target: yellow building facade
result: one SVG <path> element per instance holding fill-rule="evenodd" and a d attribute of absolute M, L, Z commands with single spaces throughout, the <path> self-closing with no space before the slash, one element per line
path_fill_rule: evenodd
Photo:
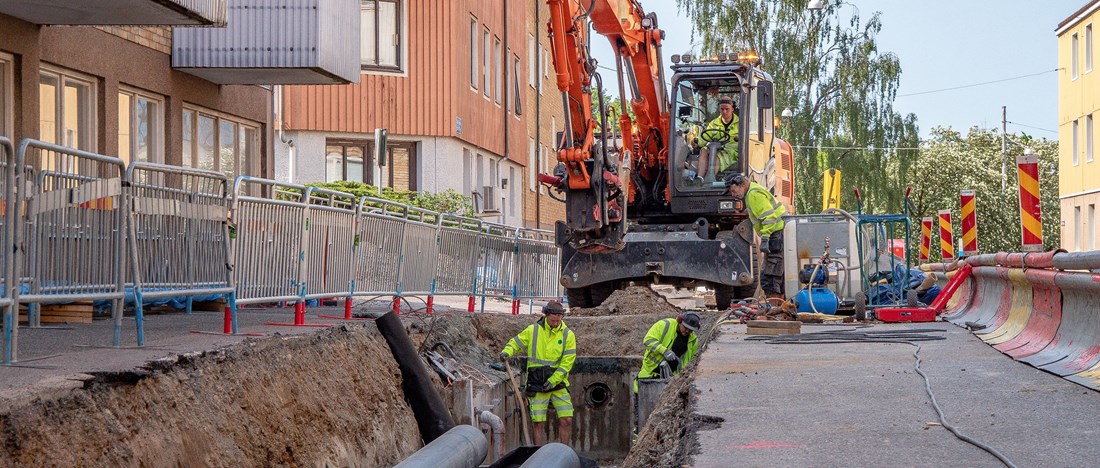
<path fill-rule="evenodd" d="M 1100 204 L 1100 160 L 1097 146 L 1100 115 L 1100 64 L 1096 51 L 1096 29 L 1100 27 L 1100 0 L 1092 0 L 1061 22 L 1056 29 L 1058 40 L 1059 79 L 1059 194 L 1062 218 L 1061 247 L 1070 251 L 1100 250 L 1097 208 Z"/>

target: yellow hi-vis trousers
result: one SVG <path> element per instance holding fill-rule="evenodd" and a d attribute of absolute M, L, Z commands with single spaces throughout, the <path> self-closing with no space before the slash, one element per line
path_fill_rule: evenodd
<path fill-rule="evenodd" d="M 547 413 L 549 404 L 552 403 L 558 418 L 572 417 L 574 410 L 570 395 L 567 387 L 549 392 L 544 392 L 536 393 L 535 396 L 529 399 L 530 405 L 531 421 L 537 423 L 547 421 Z"/>

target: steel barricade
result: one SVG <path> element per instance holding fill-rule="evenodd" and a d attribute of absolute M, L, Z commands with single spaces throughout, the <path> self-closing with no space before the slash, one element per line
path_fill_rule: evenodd
<path fill-rule="evenodd" d="M 18 308 L 13 306 L 13 297 L 20 284 L 15 270 L 14 239 L 17 215 L 22 206 L 14 197 L 15 183 L 16 151 L 10 139 L 0 136 L 0 184 L 0 194 L 3 198 L 0 208 L 0 258 L 3 276 L 0 280 L 0 305 L 3 315 L 2 323 L 3 333 L 3 365 L 13 364 L 16 354 L 15 344 L 17 330 Z"/>
<path fill-rule="evenodd" d="M 406 214 L 406 223 L 402 243 L 401 257 L 402 267 L 397 294 L 434 294 L 434 286 L 439 256 L 439 229 L 440 215 L 432 211 L 414 207 L 408 207 Z"/>
<path fill-rule="evenodd" d="M 470 295 L 469 311 L 473 312 L 473 296 L 478 286 L 479 248 L 482 226 L 482 221 L 446 214 L 440 216 L 439 241 L 439 253 L 437 265 L 435 295 Z"/>
<path fill-rule="evenodd" d="M 401 251 L 406 223 L 404 206 L 391 201 L 362 196 L 359 202 L 359 237 L 357 251 L 357 274 L 352 293 L 357 296 L 368 295 L 391 295 L 398 292 L 402 265 Z"/>
<path fill-rule="evenodd" d="M 304 186 L 242 176 L 234 181 L 230 216 L 231 248 L 233 263 L 233 278 L 236 289 L 236 304 L 268 303 L 284 301 L 299 301 L 304 293 L 302 283 L 304 263 L 307 210 Z M 250 195 L 256 193 L 267 195 Z"/>
<path fill-rule="evenodd" d="M 514 285 L 513 276 L 516 254 L 516 228 L 500 225 L 485 223 L 479 242 L 478 279 L 475 295 L 482 297 L 482 309 L 484 309 L 484 302 L 487 297 L 501 297 L 514 298 Z"/>
<path fill-rule="evenodd" d="M 562 296 L 558 279 L 560 272 L 559 248 L 554 242 L 552 233 L 546 231 L 527 229 L 520 229 L 517 233 L 516 244 L 515 279 L 517 299 L 533 299 L 556 298 Z"/>
<path fill-rule="evenodd" d="M 227 220 L 229 207 L 227 176 L 218 172 L 134 161 L 127 170 L 126 179 L 129 187 L 127 191 L 129 253 L 132 262 L 129 277 L 132 285 L 139 347 L 144 344 L 143 327 L 143 306 L 149 300 L 185 298 L 188 314 L 194 297 L 225 296 L 228 307 L 233 308 L 233 289 L 230 266 Z M 235 316 L 229 318 L 235 333 Z"/>
<path fill-rule="evenodd" d="M 307 186 L 305 198 L 308 202 L 305 251 L 306 273 L 303 284 L 304 291 L 303 299 L 325 298 L 334 296 L 345 297 L 350 296 L 356 260 L 355 253 L 358 199 L 352 194 Z"/>
<path fill-rule="evenodd" d="M 25 184 L 17 182 L 18 200 L 26 200 L 28 205 L 25 217 L 26 228 L 15 229 L 16 244 L 23 247 L 15 268 L 29 278 L 27 293 L 22 295 L 17 287 L 14 304 L 28 303 L 28 326 L 41 326 L 37 304 L 56 302 L 89 301 L 110 301 L 114 323 L 113 346 L 121 346 L 122 304 L 124 296 L 125 251 L 124 247 L 126 219 L 123 198 L 124 162 L 118 158 L 77 150 L 30 139 L 24 139 L 19 145 L 16 167 L 32 166 L 37 170 L 32 180 Z"/>

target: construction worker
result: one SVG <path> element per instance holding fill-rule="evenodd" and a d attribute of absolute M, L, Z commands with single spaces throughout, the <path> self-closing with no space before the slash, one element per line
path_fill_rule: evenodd
<path fill-rule="evenodd" d="M 575 336 L 562 320 L 566 310 L 559 301 L 550 301 L 542 310 L 544 317 L 527 327 L 507 343 L 499 356 L 502 361 L 509 359 L 518 351 L 527 355 L 527 376 L 525 392 L 529 400 L 531 420 L 534 424 L 534 443 L 540 446 L 544 444 L 548 406 L 552 403 L 559 420 L 559 442 L 569 446 L 571 438 L 572 418 L 574 410 L 568 388 L 569 384 L 568 377 L 576 358 L 576 343 Z"/>
<path fill-rule="evenodd" d="M 698 173 L 698 177 L 705 179 L 710 171 L 709 158 L 707 144 L 714 142 L 722 143 L 722 148 L 717 151 L 718 164 L 716 170 L 716 174 L 733 167 L 737 160 L 737 145 L 739 130 L 739 120 L 734 100 L 728 97 L 722 97 L 719 101 L 719 115 L 708 124 L 706 129 L 700 135 L 700 139 L 704 141 L 704 146 L 700 149 Z"/>
<path fill-rule="evenodd" d="M 758 184 L 750 181 L 742 173 L 734 173 L 726 177 L 725 183 L 730 194 L 735 198 L 744 200 L 750 220 L 756 233 L 760 236 L 760 251 L 765 254 L 765 263 L 760 276 L 760 285 L 768 299 L 785 299 L 783 292 L 784 275 L 783 266 L 783 232 L 784 222 L 781 217 L 786 214 L 785 206 L 778 202 L 771 192 Z"/>
<path fill-rule="evenodd" d="M 697 350 L 697 332 L 701 323 L 700 317 L 697 312 L 688 311 L 677 317 L 659 320 L 650 327 L 643 341 L 645 348 L 642 367 L 638 375 L 638 379 L 643 379 L 660 377 L 659 367 L 662 362 L 668 363 L 670 375 L 675 375 L 693 359 Z"/>

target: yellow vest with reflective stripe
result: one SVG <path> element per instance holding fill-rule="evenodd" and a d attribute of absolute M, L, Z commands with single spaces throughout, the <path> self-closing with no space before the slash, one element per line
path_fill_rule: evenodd
<path fill-rule="evenodd" d="M 644 338 L 645 351 L 643 357 L 643 362 L 641 370 L 637 376 L 642 379 L 660 377 L 656 371 L 657 367 L 664 359 L 663 355 L 665 351 L 670 349 L 678 333 L 678 321 L 674 318 L 666 318 L 655 323 L 650 328 Z M 694 357 L 697 351 L 697 335 L 693 332 L 689 337 L 686 352 L 680 357 L 681 363 L 676 372 L 677 373 L 686 366 Z"/>
<path fill-rule="evenodd" d="M 767 237 L 783 229 L 784 223 L 781 217 L 786 214 L 785 206 L 777 201 L 769 191 L 755 182 L 751 182 L 745 198 L 749 217 L 755 230 L 763 237 Z"/>
<path fill-rule="evenodd" d="M 569 386 L 568 375 L 571 371 L 576 358 L 576 346 L 575 335 L 565 324 L 564 319 L 557 329 L 550 329 L 544 318 L 527 327 L 519 334 L 511 339 L 503 349 L 503 353 L 511 357 L 518 351 L 527 355 L 527 369 L 539 366 L 548 366 L 556 369 L 548 380 L 553 387 L 562 382 L 567 387 Z"/>

